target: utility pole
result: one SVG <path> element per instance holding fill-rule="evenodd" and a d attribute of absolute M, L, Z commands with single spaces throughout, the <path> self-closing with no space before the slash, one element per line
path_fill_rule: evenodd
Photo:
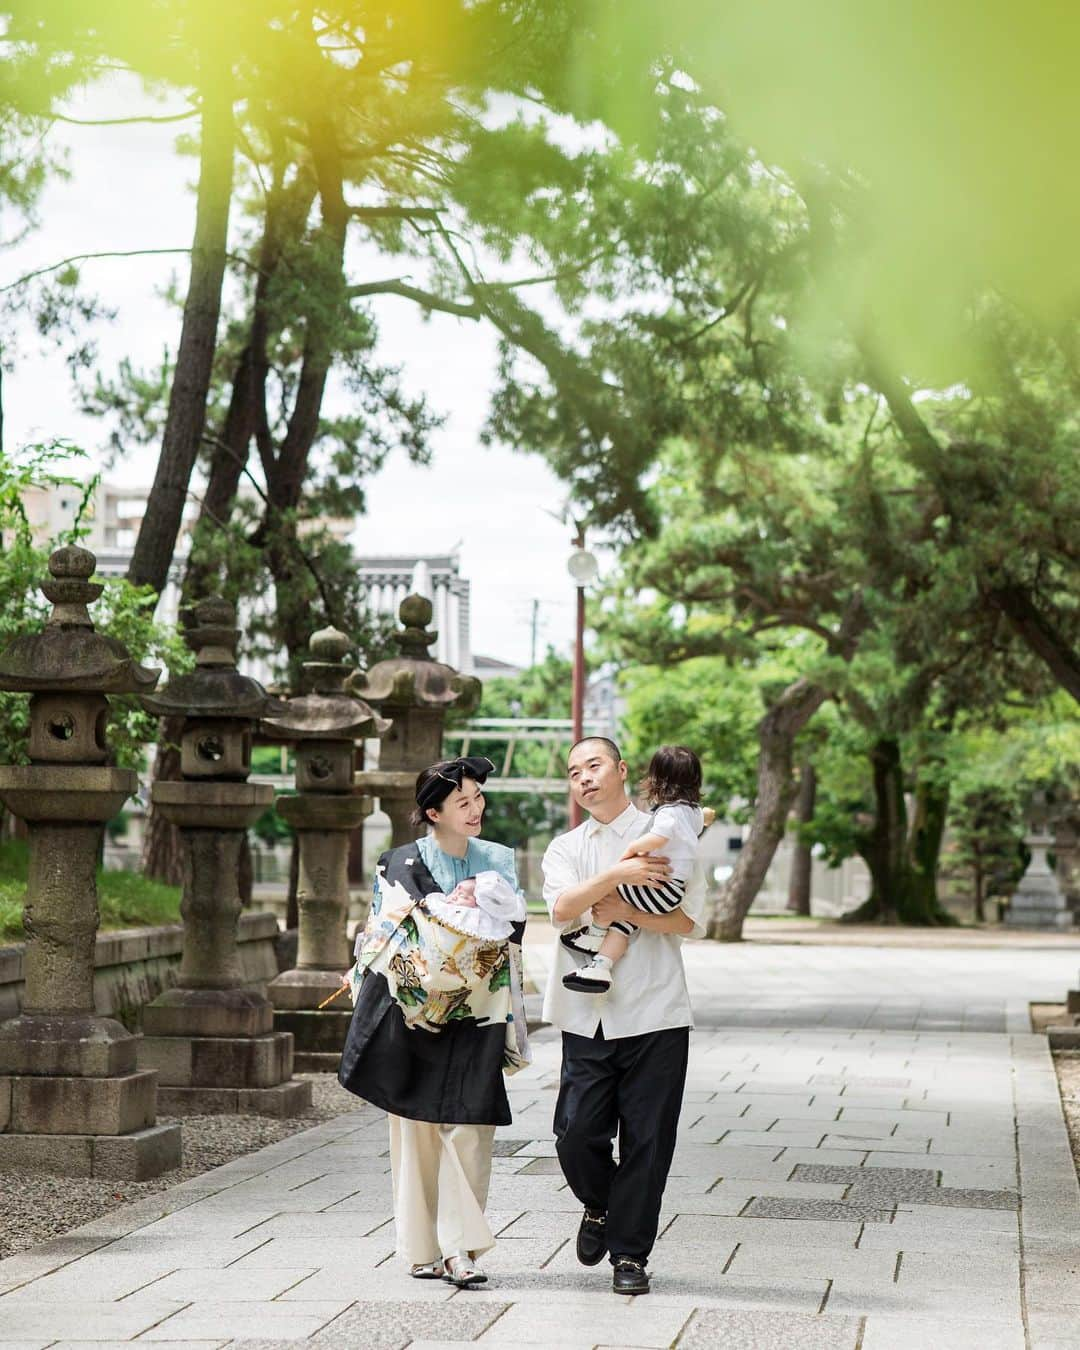
<path fill-rule="evenodd" d="M 532 607 L 531 628 L 531 650 L 530 667 L 535 667 L 537 656 L 537 641 L 539 608 L 540 602 L 538 598 L 533 598 L 531 602 Z"/>

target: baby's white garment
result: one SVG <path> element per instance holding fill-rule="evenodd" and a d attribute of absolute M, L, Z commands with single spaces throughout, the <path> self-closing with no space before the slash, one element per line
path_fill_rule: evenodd
<path fill-rule="evenodd" d="M 668 857 L 673 878 L 682 881 L 689 880 L 697 856 L 698 838 L 705 824 L 701 806 L 685 803 L 672 803 L 659 806 L 652 814 L 652 818 L 644 833 L 662 835 L 667 840 L 666 844 L 654 851 Z"/>
<path fill-rule="evenodd" d="M 443 892 L 433 892 L 425 896 L 424 905 L 430 915 L 469 935 L 488 940 L 504 940 L 512 934 L 514 924 L 526 920 L 525 900 L 501 874 L 493 870 L 478 872 L 475 889 L 476 907 L 451 903 Z"/>

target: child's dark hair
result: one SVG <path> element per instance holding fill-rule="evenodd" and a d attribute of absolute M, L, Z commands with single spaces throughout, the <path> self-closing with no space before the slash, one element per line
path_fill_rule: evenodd
<path fill-rule="evenodd" d="M 702 769 L 700 761 L 694 751 L 684 746 L 661 746 L 652 757 L 645 775 L 638 785 L 638 791 L 656 806 L 681 801 L 696 803 L 700 802 L 702 783 Z"/>

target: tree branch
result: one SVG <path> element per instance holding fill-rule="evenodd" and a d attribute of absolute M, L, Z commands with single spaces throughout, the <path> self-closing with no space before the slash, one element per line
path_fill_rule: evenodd
<path fill-rule="evenodd" d="M 115 258 L 123 258 L 177 254 L 191 254 L 193 248 L 189 245 L 184 247 L 95 252 L 73 255 L 25 274 L 15 280 L 0 287 L 0 295 L 17 288 L 39 277 L 82 261 Z M 238 255 L 226 253 L 226 260 L 256 271 L 249 260 Z"/>

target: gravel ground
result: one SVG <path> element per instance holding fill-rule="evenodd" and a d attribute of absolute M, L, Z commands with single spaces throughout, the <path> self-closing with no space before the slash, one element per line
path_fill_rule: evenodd
<path fill-rule="evenodd" d="M 127 1203 L 159 1192 L 326 1120 L 363 1107 L 363 1102 L 340 1087 L 332 1074 L 296 1074 L 313 1083 L 313 1106 L 302 1115 L 288 1120 L 249 1115 L 190 1116 L 183 1119 L 183 1162 L 180 1168 L 148 1182 L 126 1182 L 26 1174 L 0 1171 L 0 1259 L 66 1232 Z M 161 1116 L 158 1123 L 171 1123 L 173 1118 Z"/>
<path fill-rule="evenodd" d="M 1072 1149 L 1074 1164 L 1080 1177 L 1080 1052 L 1055 1052 L 1053 1057 Z"/>

